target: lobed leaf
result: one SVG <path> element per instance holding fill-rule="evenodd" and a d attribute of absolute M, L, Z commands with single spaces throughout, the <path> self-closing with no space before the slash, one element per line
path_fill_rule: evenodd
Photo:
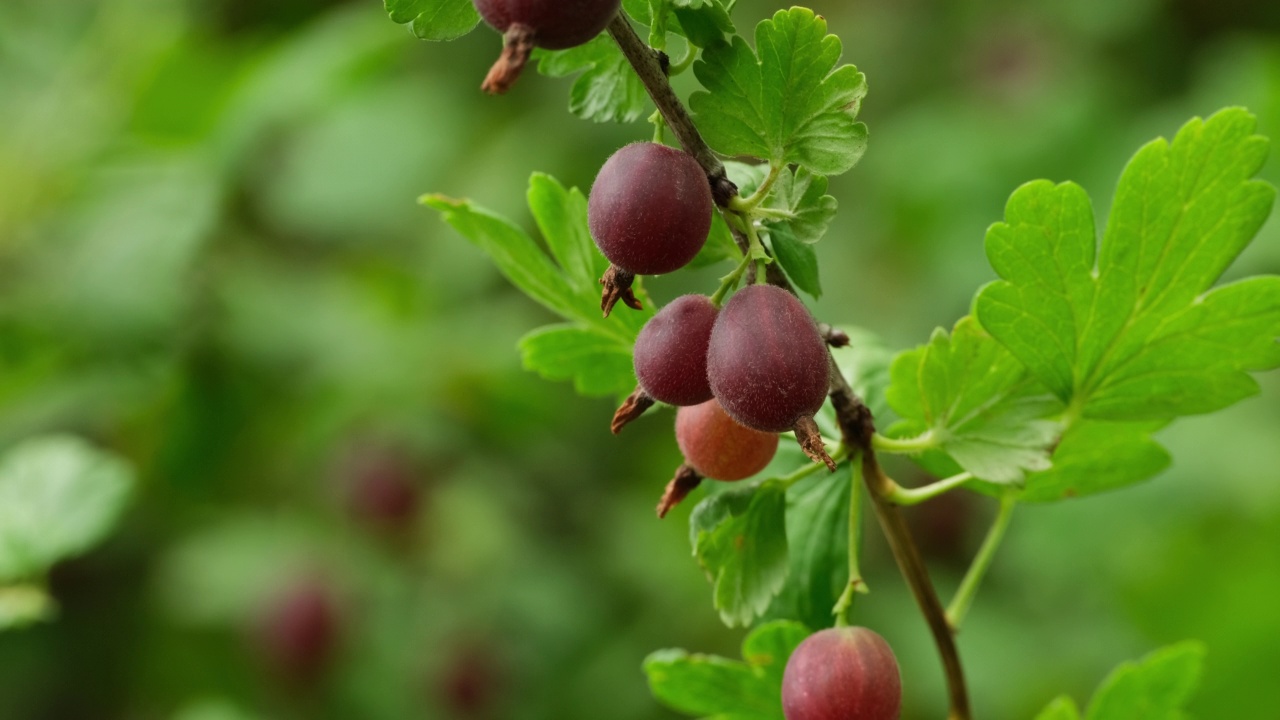
<path fill-rule="evenodd" d="M 133 490 L 135 479 L 133 468 L 117 456 L 98 450 L 77 437 L 55 435 L 29 439 L 9 450 L 0 460 L 0 582 L 18 580 L 42 575 L 56 562 L 83 552 L 102 540 L 117 522 Z"/>
<path fill-rule="evenodd" d="M 409 24 L 412 31 L 416 36 L 424 40 L 445 41 L 457 39 L 471 32 L 481 20 L 471 0 L 384 0 L 384 8 L 392 20 L 399 24 Z"/>
<path fill-rule="evenodd" d="M 775 596 L 782 590 L 788 572 L 788 554 L 786 530 L 786 487 L 775 479 L 760 484 L 735 488 L 711 495 L 697 505 L 690 517 L 690 530 L 695 556 L 713 584 L 713 603 L 727 626 L 745 626 L 764 613 Z"/>
<path fill-rule="evenodd" d="M 1176 720 L 1185 717 L 1181 712 L 1196 689 L 1202 670 L 1205 651 L 1203 644 L 1187 641 L 1155 651 L 1137 662 L 1123 664 L 1110 675 L 1095 694 L 1085 716 L 1085 720 Z"/>
<path fill-rule="evenodd" d="M 746 155 L 764 159 L 774 166 L 796 163 L 820 175 L 840 174 L 853 167 L 866 149 L 867 133 L 865 125 L 854 120 L 867 87 L 864 76 L 852 65 L 837 66 L 842 50 L 839 38 L 826 34 L 826 20 L 803 7 L 778 12 L 755 28 L 756 52 L 740 36 L 706 47 L 693 69 L 706 91 L 693 93 L 689 102 L 703 135 L 712 147 L 726 155 Z"/>
<path fill-rule="evenodd" d="M 1083 417 L 1114 420 L 1158 420 L 1221 409 L 1258 391 L 1248 372 L 1280 367 L 1280 278 L 1271 275 L 1210 288 L 1250 241 L 1269 214 L 1276 191 L 1269 184 L 1251 179 L 1266 158 L 1268 140 L 1253 134 L 1256 120 L 1245 109 L 1233 108 L 1185 124 L 1171 144 L 1160 138 L 1139 150 L 1122 175 L 1100 249 L 1096 243 L 1090 199 L 1079 186 L 1038 181 L 1019 188 L 1009 200 L 1004 221 L 990 228 L 986 241 L 988 258 L 1002 279 L 981 290 L 974 308 L 984 327 L 1025 364 L 1062 401 Z"/>
<path fill-rule="evenodd" d="M 669 31 L 684 37 L 695 47 L 704 47 L 722 41 L 736 30 L 729 15 L 735 0 L 624 0 L 623 9 L 634 19 L 647 26 L 653 27 L 656 19 L 660 34 Z"/>
<path fill-rule="evenodd" d="M 810 633 L 804 626 L 791 621 L 778 621 L 761 625 L 751 632 L 744 641 L 742 651 L 744 661 L 729 660 L 721 657 L 688 653 L 682 650 L 659 650 L 645 659 L 644 668 L 653 696 L 670 708 L 691 715 L 719 720 L 783 720 L 781 697 L 782 678 L 786 663 L 793 651 Z"/>
<path fill-rule="evenodd" d="M 938 328 L 927 345 L 900 354 L 893 362 L 887 397 L 892 408 L 909 423 L 902 429 L 909 434 L 932 432 L 940 449 L 975 477 L 996 484 L 1021 484 L 1026 473 L 1049 469 L 1049 450 L 1063 428 L 1054 418 L 1061 413 L 1062 404 L 1043 387 L 1012 354 L 987 334 L 971 316 L 959 321 L 950 335 Z"/>
<path fill-rule="evenodd" d="M 562 77 L 578 74 L 570 89 L 569 111 L 578 117 L 597 122 L 632 122 L 644 115 L 649 105 L 649 99 L 642 83 L 612 39 L 602 34 L 584 45 L 559 51 L 539 50 L 535 52 L 539 72 L 550 77 Z"/>

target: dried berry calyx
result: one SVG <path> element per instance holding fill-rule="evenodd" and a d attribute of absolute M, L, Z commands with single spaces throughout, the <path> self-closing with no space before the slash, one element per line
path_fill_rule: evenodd
<path fill-rule="evenodd" d="M 901 685 L 898 665 L 890 646 L 880 635 L 864 627 L 841 627 L 819 631 L 800 644 L 789 659 L 784 672 L 782 691 L 783 712 L 786 720 L 896 720 L 900 717 Z"/>
<path fill-rule="evenodd" d="M 556 50 L 582 45 L 598 35 L 616 15 L 620 6 L 620 0 L 473 0 L 474 6 L 486 23 L 504 34 L 504 51 L 482 84 L 482 89 L 492 94 L 500 94 L 507 91 L 518 78 L 534 47 Z"/>
<path fill-rule="evenodd" d="M 698 405 L 680 408 L 676 417 L 676 439 L 687 463 L 702 475 L 716 480 L 735 481 L 755 475 L 767 466 L 777 451 L 778 435 L 745 427 L 733 420 L 716 400 L 712 399 Z"/>
<path fill-rule="evenodd" d="M 711 226 L 713 203 L 710 184 L 703 169 L 694 158 L 681 150 L 646 141 L 625 146 L 608 159 L 599 172 L 590 192 L 588 211 L 590 231 L 597 246 L 614 267 L 633 275 L 648 275 L 672 272 L 688 264 L 704 245 Z"/>

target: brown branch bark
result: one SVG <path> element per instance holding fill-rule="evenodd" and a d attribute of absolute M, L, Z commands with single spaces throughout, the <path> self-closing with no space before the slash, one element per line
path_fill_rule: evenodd
<path fill-rule="evenodd" d="M 845 444 L 860 451 L 865 479 L 878 518 L 900 570 L 917 601 L 934 638 L 944 668 L 950 699 L 949 720 L 971 720 L 969 701 L 962 667 L 952 632 L 919 550 L 900 510 L 888 500 L 889 480 L 880 467 L 870 442 L 876 428 L 871 413 L 851 389 L 832 357 L 830 393 Z M 632 66 L 683 149 L 696 159 L 706 172 L 718 205 L 724 209 L 738 190 L 727 177 L 723 164 L 702 138 L 683 104 L 673 90 L 656 52 L 637 35 L 624 12 L 620 12 L 608 27 L 608 31 Z M 766 269 L 766 280 L 794 292 L 775 262 Z M 739 246 L 746 253 L 749 241 L 733 224 L 728 223 Z"/>

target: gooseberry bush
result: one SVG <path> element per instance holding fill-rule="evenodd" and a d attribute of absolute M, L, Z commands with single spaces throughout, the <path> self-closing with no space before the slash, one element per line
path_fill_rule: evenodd
<path fill-rule="evenodd" d="M 634 122 L 652 112 L 652 140 L 627 145 L 605 161 L 588 195 L 539 173 L 530 179 L 528 200 L 549 254 L 514 223 L 469 200 L 427 194 L 421 201 L 490 256 L 509 281 L 566 321 L 531 331 L 518 345 L 528 368 L 590 396 L 625 398 L 611 420 L 614 432 L 675 405 L 675 438 L 686 459 L 660 496 L 660 517 L 709 479 L 739 483 L 712 487 L 690 515 L 693 554 L 712 582 L 712 602 L 726 625 L 748 627 L 741 661 L 661 649 L 643 662 L 656 699 L 690 716 L 747 720 L 878 720 L 898 717 L 904 691 L 893 650 L 875 630 L 857 626 L 856 598 L 869 588 L 858 567 L 864 503 L 870 506 L 932 635 L 948 688 L 950 719 L 973 717 L 955 638 L 1014 512 L 1023 504 L 1056 502 L 1118 489 L 1151 478 L 1171 461 L 1151 433 L 1179 417 L 1220 410 L 1258 391 L 1252 373 L 1280 367 L 1280 276 L 1215 284 L 1269 216 L 1276 191 L 1254 177 L 1269 150 L 1248 111 L 1233 107 L 1187 122 L 1171 140 L 1155 139 L 1138 150 L 1122 173 L 1100 241 L 1090 198 L 1078 184 L 1034 181 L 1017 188 L 985 238 L 986 255 L 999 279 L 977 290 L 968 316 L 893 357 L 849 347 L 851 334 L 815 320 L 800 298 L 821 293 L 816 245 L 838 211 L 826 178 L 852 170 L 867 149 L 868 129 L 856 119 L 868 86 L 822 17 L 801 6 L 780 10 L 747 32 L 728 0 L 603 0 L 384 0 L 390 16 L 426 40 L 456 39 L 485 20 L 504 35 L 502 54 L 482 87 L 505 93 L 528 62 L 549 76 L 574 75 L 568 109 L 584 120 Z M 1083 711 L 1065 695 L 1047 704 L 1041 720 L 1177 717 L 1194 688 L 1204 650 L 1188 641 L 1116 669 Z M 953 599 L 942 604 L 900 509 L 957 490 L 988 496 L 998 507 L 993 526 Z M 727 267 L 719 286 L 675 299 L 658 312 L 643 276 L 715 264 Z M 878 458 L 904 454 L 938 479 L 908 488 L 889 477 Z M 780 449 L 799 446 L 790 473 L 762 475 Z M 702 88 L 681 99 L 668 78 L 690 70 Z"/>

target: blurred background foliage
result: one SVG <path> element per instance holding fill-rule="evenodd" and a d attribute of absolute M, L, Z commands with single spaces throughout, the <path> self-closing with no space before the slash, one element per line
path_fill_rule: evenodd
<path fill-rule="evenodd" d="M 126 456 L 139 470 L 140 488 L 111 539 L 86 556 L 57 565 L 46 580 L 59 607 L 54 621 L 0 634 L 0 717 L 16 720 L 351 718 L 653 719 L 674 717 L 650 700 L 638 665 L 648 651 L 673 645 L 735 657 L 741 633 L 721 627 L 686 541 L 687 506 L 660 523 L 651 509 L 679 457 L 664 415 L 645 420 L 617 440 L 606 429 L 612 408 L 522 371 L 513 343 L 550 316 L 506 285 L 477 251 L 413 201 L 426 190 L 473 198 L 533 228 L 523 200 L 528 175 L 538 169 L 584 189 L 613 148 L 650 134 L 649 126 L 592 126 L 566 114 L 567 81 L 527 75 L 509 97 L 486 98 L 476 89 L 500 42 L 487 30 L 445 46 L 415 41 L 371 0 L 3 0 L 0 9 L 0 434 L 4 448 L 42 432 L 72 433 Z M 1123 0 L 947 2 L 814 0 L 872 87 L 862 113 L 873 139 L 862 165 L 831 184 L 843 210 L 820 251 L 827 292 L 815 308 L 822 319 L 869 328 L 894 347 L 910 347 L 963 314 L 977 285 L 991 278 L 981 240 L 1016 185 L 1038 177 L 1082 182 L 1103 216 L 1121 166 L 1141 143 L 1229 103 L 1258 113 L 1262 132 L 1280 139 L 1280 4 L 1266 0 Z M 1280 717 L 1280 613 L 1280 377 L 1265 377 L 1262 395 L 1216 416 L 1181 421 L 1161 434 L 1176 462 L 1163 476 L 1134 490 L 1020 512 L 960 640 L 980 718 L 1026 718 L 1061 690 L 1082 699 L 1115 663 L 1185 637 L 1208 643 L 1207 673 L 1193 711 L 1203 718 Z M 873 528 L 865 566 L 873 593 L 858 605 L 859 621 L 881 630 L 903 661 L 907 718 L 935 717 L 943 704 L 940 674 L 924 627 Z M 983 497 L 950 497 L 911 511 L 945 594 L 955 585 L 993 510 Z M 1273 218 L 1230 275 L 1280 272 L 1280 219 Z M 651 282 L 658 299 L 711 288 L 716 268 Z M 763 0 L 741 0 L 736 19 L 746 29 L 777 7 Z M 1280 158 L 1263 175 L 1280 183 Z"/>

